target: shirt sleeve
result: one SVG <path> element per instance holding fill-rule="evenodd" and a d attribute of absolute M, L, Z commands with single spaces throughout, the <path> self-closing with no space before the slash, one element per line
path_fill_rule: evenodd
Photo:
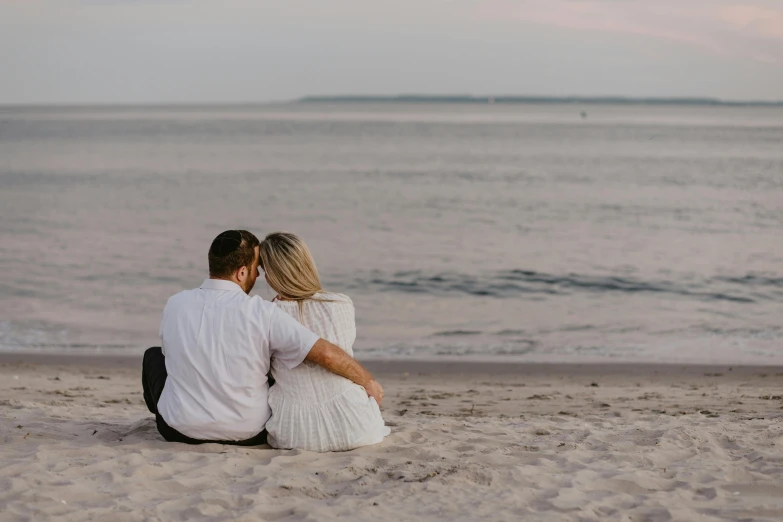
<path fill-rule="evenodd" d="M 292 369 L 302 363 L 314 345 L 320 339 L 317 335 L 306 328 L 293 318 L 275 306 L 271 319 L 269 337 L 271 356 L 283 362 L 287 368 Z"/>

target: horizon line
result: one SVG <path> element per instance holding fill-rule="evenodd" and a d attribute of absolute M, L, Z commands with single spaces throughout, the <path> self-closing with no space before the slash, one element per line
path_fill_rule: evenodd
<path fill-rule="evenodd" d="M 309 95 L 287 100 L 253 101 L 238 101 L 234 102 L 220 101 L 170 102 L 73 102 L 0 103 L 0 109 L 15 108 L 112 108 L 120 107 L 135 108 L 177 107 L 181 108 L 196 107 L 238 107 L 322 103 L 397 103 L 470 104 L 579 104 L 650 105 L 676 105 L 746 107 L 783 107 L 783 100 L 747 100 L 697 96 L 680 96 L 658 97 L 610 95 L 588 96 L 571 95 L 567 96 L 524 95 L 480 95 L 456 94 L 450 95 L 428 94 L 373 95 L 349 94 L 347 95 Z"/>

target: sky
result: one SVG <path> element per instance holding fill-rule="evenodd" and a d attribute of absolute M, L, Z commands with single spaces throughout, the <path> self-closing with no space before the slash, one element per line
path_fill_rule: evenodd
<path fill-rule="evenodd" d="M 375 95 L 420 94 L 638 96 L 702 96 L 736 100 L 783 100 L 783 0 L 222 0 L 0 0 L 0 104 L 69 103 L 229 103 L 283 101 L 306 95 L 368 94 Z"/>

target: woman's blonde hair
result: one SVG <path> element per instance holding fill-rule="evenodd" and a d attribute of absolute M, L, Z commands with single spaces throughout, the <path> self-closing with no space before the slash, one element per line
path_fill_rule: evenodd
<path fill-rule="evenodd" d="M 312 299 L 314 295 L 323 291 L 316 265 L 309 249 L 302 239 L 294 234 L 286 232 L 276 232 L 267 235 L 260 245 L 260 265 L 266 276 L 271 287 L 282 298 L 298 302 L 300 319 L 302 319 L 302 310 L 304 301 Z"/>

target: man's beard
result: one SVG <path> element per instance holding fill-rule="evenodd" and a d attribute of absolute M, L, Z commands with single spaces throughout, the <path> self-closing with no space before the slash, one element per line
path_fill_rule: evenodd
<path fill-rule="evenodd" d="M 252 281 L 248 279 L 248 280 L 244 282 L 243 289 L 247 295 L 250 293 L 254 287 L 256 280 L 252 280 Z"/>

